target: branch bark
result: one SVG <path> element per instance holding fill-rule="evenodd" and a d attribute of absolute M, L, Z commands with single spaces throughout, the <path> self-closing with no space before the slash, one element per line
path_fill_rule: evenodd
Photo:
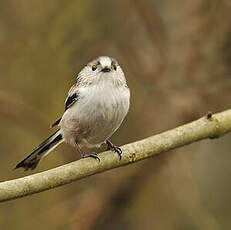
<path fill-rule="evenodd" d="M 231 131 L 231 109 L 214 115 L 210 114 L 195 121 L 176 128 L 127 145 L 122 147 L 123 153 L 121 161 L 116 153 L 108 152 L 104 152 L 99 155 L 101 162 L 95 160 L 90 158 L 80 160 L 43 172 L 21 178 L 3 182 L 0 183 L 0 202 L 14 199 L 37 193 L 57 187 L 89 176 L 98 173 L 115 168 L 133 163 L 167 151 L 185 145 L 207 138 L 217 138 Z"/>

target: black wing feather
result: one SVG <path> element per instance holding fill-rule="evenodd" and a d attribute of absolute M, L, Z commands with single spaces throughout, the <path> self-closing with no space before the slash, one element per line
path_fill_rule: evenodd
<path fill-rule="evenodd" d="M 59 124 L 61 120 L 61 118 L 57 119 L 50 127 L 52 128 L 58 125 L 59 125 Z"/>
<path fill-rule="evenodd" d="M 76 93 L 73 94 L 68 96 L 65 102 L 65 111 L 73 105 L 78 99 L 78 94 Z M 52 128 L 58 125 L 59 125 L 59 124 L 61 120 L 61 118 L 57 119 L 51 126 Z"/>
<path fill-rule="evenodd" d="M 77 93 L 75 93 L 73 94 L 68 96 L 68 97 L 65 102 L 65 111 L 69 108 L 77 101 L 78 97 Z"/>

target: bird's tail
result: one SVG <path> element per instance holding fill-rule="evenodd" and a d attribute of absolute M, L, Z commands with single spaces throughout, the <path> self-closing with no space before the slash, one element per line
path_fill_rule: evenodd
<path fill-rule="evenodd" d="M 31 169 L 31 170 L 35 169 L 41 159 L 45 156 L 52 150 L 56 147 L 61 143 L 63 142 L 63 139 L 59 129 L 57 131 L 45 140 L 36 148 L 23 160 L 14 168 L 16 169 L 21 167 L 24 168 L 26 170 Z"/>

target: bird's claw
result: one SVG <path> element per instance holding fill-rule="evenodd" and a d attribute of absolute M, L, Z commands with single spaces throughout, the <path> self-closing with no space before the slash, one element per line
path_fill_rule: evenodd
<path fill-rule="evenodd" d="M 113 146 L 113 151 L 117 153 L 119 156 L 120 161 L 122 158 L 122 152 L 121 148 L 114 145 Z"/>
<path fill-rule="evenodd" d="M 87 158 L 90 157 L 95 159 L 99 161 L 100 163 L 100 158 L 96 155 L 98 154 L 92 153 L 91 154 L 87 154 L 83 155 L 82 159 L 83 158 Z"/>
<path fill-rule="evenodd" d="M 122 151 L 120 147 L 118 147 L 110 142 L 111 141 L 108 141 L 106 142 L 108 146 L 108 150 L 111 150 L 115 152 L 119 155 L 119 158 L 121 161 L 122 157 Z"/>

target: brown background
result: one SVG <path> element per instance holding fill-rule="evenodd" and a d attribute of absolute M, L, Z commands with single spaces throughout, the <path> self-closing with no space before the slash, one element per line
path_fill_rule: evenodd
<path fill-rule="evenodd" d="M 16 164 L 52 131 L 49 126 L 63 111 L 63 105 L 68 89 L 74 82 L 76 74 L 87 62 L 98 56 L 106 55 L 115 57 L 124 69 L 131 92 L 131 109 L 124 123 L 111 140 L 120 145 L 152 135 L 190 121 L 204 115 L 208 111 L 221 111 L 230 107 L 231 99 L 231 13 L 231 4 L 229 0 L 144 0 L 91 1 L 87 0 L 51 1 L 35 1 L 2 0 L 0 4 L 0 121 L 1 129 L 0 146 L 1 154 L 0 181 L 21 177 L 30 174 L 21 170 L 12 171 Z M 230 181 L 231 175 L 230 134 L 220 139 L 203 141 L 130 166 L 103 173 L 66 186 L 29 197 L 0 204 L 0 229 L 41 229 L 45 230 L 78 229 L 113 229 L 204 230 L 231 229 L 231 188 Z M 43 161 L 35 172 L 42 171 L 79 159 L 78 153 L 70 146 L 62 145 Z"/>

